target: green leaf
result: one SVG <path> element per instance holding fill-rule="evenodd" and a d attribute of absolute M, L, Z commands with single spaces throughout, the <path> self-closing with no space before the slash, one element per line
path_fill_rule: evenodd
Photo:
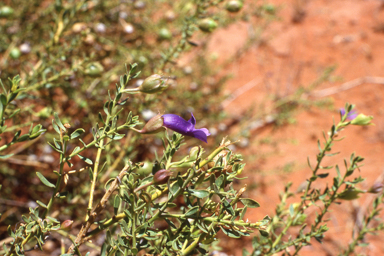
<path fill-rule="evenodd" d="M 93 164 L 92 160 L 90 160 L 90 159 L 80 155 L 81 154 L 77 154 L 77 156 L 88 164 L 91 165 Z"/>
<path fill-rule="evenodd" d="M 3 106 L 4 106 L 4 110 L 7 105 L 7 99 L 5 95 L 3 94 L 1 94 L 0 97 L 0 101 Z"/>
<path fill-rule="evenodd" d="M 240 199 L 240 201 L 246 206 L 250 208 L 255 208 L 260 207 L 260 204 L 254 200 L 252 199 L 246 198 Z"/>
<path fill-rule="evenodd" d="M 223 228 L 225 227 L 220 226 L 220 227 L 224 234 L 228 236 L 228 237 L 235 238 L 239 238 L 242 236 L 239 233 L 231 228 L 229 229 Z"/>
<path fill-rule="evenodd" d="M 48 208 L 47 205 L 42 202 L 38 200 L 35 202 L 42 207 L 47 209 Z"/>
<path fill-rule="evenodd" d="M 318 177 L 319 176 L 314 176 L 316 175 L 313 176 L 309 179 L 311 182 L 315 181 Z"/>
<path fill-rule="evenodd" d="M 290 204 L 289 211 L 291 217 L 295 216 L 294 215 L 294 208 L 293 204 Z"/>
<path fill-rule="evenodd" d="M 204 190 L 198 190 L 191 189 L 187 190 L 190 191 L 192 195 L 199 198 L 203 198 L 208 197 L 210 193 L 208 191 Z"/>
<path fill-rule="evenodd" d="M 221 188 L 222 185 L 224 180 L 224 175 L 223 174 L 221 175 L 217 178 L 215 182 L 218 188 Z"/>
<path fill-rule="evenodd" d="M 232 207 L 226 199 L 224 198 L 222 201 L 223 206 L 226 211 L 230 214 L 234 216 L 236 214 Z"/>
<path fill-rule="evenodd" d="M 113 203 L 114 210 L 114 214 L 117 215 L 118 209 L 120 205 L 120 203 L 121 201 L 119 196 L 117 194 L 114 199 L 114 205 Z"/>
<path fill-rule="evenodd" d="M 58 126 L 55 122 L 56 121 L 52 120 L 52 126 L 57 133 L 60 134 L 60 130 Z"/>
<path fill-rule="evenodd" d="M 166 218 L 164 219 L 168 224 L 168 225 L 175 229 L 177 229 L 177 228 L 173 222 Z"/>
<path fill-rule="evenodd" d="M 105 125 L 105 123 L 102 116 L 100 112 L 99 111 L 98 116 L 99 120 Z"/>
<path fill-rule="evenodd" d="M 247 206 L 246 206 L 241 210 L 239 218 L 241 221 L 244 217 L 247 209 Z"/>
<path fill-rule="evenodd" d="M 45 185 L 52 188 L 55 188 L 55 185 L 49 182 L 40 172 L 36 172 L 37 175 L 41 182 Z"/>
<path fill-rule="evenodd" d="M 199 211 L 199 206 L 195 206 L 191 208 L 185 213 L 185 216 L 192 216 L 197 213 L 198 209 Z"/>
<path fill-rule="evenodd" d="M 3 125 L 5 126 L 0 127 L 0 134 L 5 132 L 5 131 L 7 127 L 7 125 Z M 1 119 L 0 121 L 1 123 Z M 1 125 L 1 124 L 0 123 L 0 125 Z"/>
<path fill-rule="evenodd" d="M 20 112 L 21 109 L 17 109 L 15 110 L 14 110 L 12 114 L 9 115 L 7 119 L 9 119 L 16 115 Z"/>
<path fill-rule="evenodd" d="M 49 216 L 45 217 L 50 220 L 52 222 L 58 224 L 60 224 L 60 221 L 59 221 L 55 218 Z"/>
<path fill-rule="evenodd" d="M 260 234 L 264 237 L 269 237 L 269 233 L 267 231 L 263 230 L 259 230 Z"/>
<path fill-rule="evenodd" d="M 21 136 L 16 140 L 19 142 L 23 142 L 29 139 L 30 135 L 29 137 L 29 134 L 25 134 Z"/>
<path fill-rule="evenodd" d="M 329 173 L 324 173 L 322 174 L 318 174 L 317 176 L 321 178 L 325 178 L 328 177 Z"/>
<path fill-rule="evenodd" d="M 246 256 L 250 255 L 250 254 L 244 247 L 242 251 L 242 256 Z"/>
<path fill-rule="evenodd" d="M 122 139 L 125 135 L 123 134 L 114 133 L 113 135 L 108 135 L 107 137 L 113 140 L 118 140 Z"/>
<path fill-rule="evenodd" d="M 93 172 L 92 168 L 86 168 L 88 169 L 88 173 L 91 181 L 93 181 Z M 113 180 L 112 178 L 111 180 Z"/>
<path fill-rule="evenodd" d="M 208 231 L 208 227 L 204 223 L 203 221 L 196 221 L 195 223 L 198 228 L 205 233 L 209 233 Z"/>
<path fill-rule="evenodd" d="M 5 253 L 5 255 L 7 255 L 9 251 L 5 244 L 4 242 L 2 246 L 3 246 L 3 249 Z"/>
<path fill-rule="evenodd" d="M 105 113 L 105 114 L 109 115 L 109 112 L 108 108 L 109 104 L 109 101 L 105 102 L 103 109 Z"/>
<path fill-rule="evenodd" d="M 11 226 L 10 224 L 7 228 L 8 235 L 14 238 L 15 238 L 15 235 L 13 231 L 12 230 Z"/>
<path fill-rule="evenodd" d="M 39 124 L 35 126 L 32 130 L 31 134 L 34 134 L 38 132 L 38 130 L 39 132 L 42 127 L 42 126 L 43 125 Z"/>
<path fill-rule="evenodd" d="M 335 168 L 336 170 L 338 179 L 339 178 L 341 178 L 341 175 L 340 170 L 338 165 L 337 164 Z"/>
<path fill-rule="evenodd" d="M 171 184 L 170 191 L 172 194 L 172 195 L 176 195 L 176 194 L 180 187 L 178 183 L 179 182 L 175 182 L 172 186 Z"/>
<path fill-rule="evenodd" d="M 54 118 L 57 125 L 64 131 L 66 131 L 66 129 L 59 118 L 58 114 L 55 112 L 54 114 Z"/>
<path fill-rule="evenodd" d="M 68 191 L 63 191 L 65 192 L 61 192 L 56 195 L 56 197 L 62 199 L 66 198 L 67 194 L 68 196 Z"/>
<path fill-rule="evenodd" d="M 49 146 L 50 144 L 51 148 L 58 152 L 58 153 L 63 154 L 63 152 L 62 151 L 58 149 L 53 145 L 49 142 L 47 142 Z"/>
<path fill-rule="evenodd" d="M 70 138 L 71 140 L 76 138 L 80 136 L 81 134 L 85 132 L 85 130 L 81 128 L 78 129 L 76 129 L 72 134 L 71 132 Z"/>

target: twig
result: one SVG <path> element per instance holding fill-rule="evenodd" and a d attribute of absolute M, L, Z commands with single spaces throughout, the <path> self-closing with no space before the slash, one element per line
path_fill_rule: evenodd
<path fill-rule="evenodd" d="M 384 85 L 384 78 L 382 77 L 375 77 L 367 76 L 365 77 L 361 77 L 348 82 L 342 84 L 342 85 L 329 88 L 317 91 L 315 91 L 309 94 L 310 96 L 317 97 L 323 97 L 327 96 L 351 89 L 360 85 L 365 84 L 377 84 Z"/>
<path fill-rule="evenodd" d="M 241 95 L 259 84 L 260 84 L 261 80 L 260 78 L 255 78 L 244 85 L 237 89 L 232 93 L 230 97 L 222 102 L 222 107 L 224 108 L 227 106 L 237 98 Z"/>
<path fill-rule="evenodd" d="M 127 164 L 113 182 L 100 201 L 92 211 L 90 212 L 89 217 L 85 224 L 84 223 L 74 242 L 68 250 L 68 253 L 73 253 L 75 249 L 75 247 L 79 246 L 85 242 L 85 236 L 88 231 L 90 227 L 94 222 L 98 214 L 105 208 L 108 201 L 113 192 L 117 189 L 120 184 L 120 182 L 127 173 L 130 168 L 130 164 Z"/>
<path fill-rule="evenodd" d="M 0 159 L 0 161 L 5 162 L 6 162 L 19 165 L 28 166 L 32 166 L 40 168 L 45 169 L 49 168 L 49 164 L 43 163 L 36 161 L 29 160 L 25 160 L 15 157 L 9 157 L 11 158 Z"/>

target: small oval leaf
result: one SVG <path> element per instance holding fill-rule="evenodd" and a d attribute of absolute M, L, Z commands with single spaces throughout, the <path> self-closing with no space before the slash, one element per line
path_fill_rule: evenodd
<path fill-rule="evenodd" d="M 192 195 L 199 198 L 203 198 L 208 197 L 210 193 L 208 191 L 202 190 L 198 190 L 191 189 L 187 190 L 190 191 Z"/>
<path fill-rule="evenodd" d="M 41 182 L 45 185 L 52 188 L 55 188 L 55 185 L 49 182 L 41 173 L 37 172 L 36 173 Z"/>
<path fill-rule="evenodd" d="M 91 165 L 93 164 L 92 160 L 90 160 L 90 159 L 80 155 L 81 154 L 77 154 L 78 157 L 88 164 Z"/>
<path fill-rule="evenodd" d="M 35 202 L 42 207 L 47 209 L 47 205 L 42 202 L 38 200 Z"/>
<path fill-rule="evenodd" d="M 254 200 L 253 199 L 245 198 L 244 199 L 240 199 L 241 202 L 246 206 L 250 208 L 255 208 L 260 207 L 260 204 Z"/>
<path fill-rule="evenodd" d="M 191 216 L 195 214 L 199 209 L 199 206 L 195 206 L 191 208 L 185 213 L 185 216 Z"/>
<path fill-rule="evenodd" d="M 57 125 L 64 131 L 66 131 L 66 129 L 62 123 L 57 113 L 55 112 L 54 114 L 54 118 Z"/>
<path fill-rule="evenodd" d="M 76 129 L 72 134 L 71 132 L 70 139 L 73 139 L 79 137 L 83 132 L 84 134 L 85 130 L 81 128 L 78 129 Z"/>

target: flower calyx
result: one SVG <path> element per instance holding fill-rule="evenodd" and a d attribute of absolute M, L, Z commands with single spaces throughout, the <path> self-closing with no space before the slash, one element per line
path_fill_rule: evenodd
<path fill-rule="evenodd" d="M 158 74 L 153 74 L 145 79 L 141 85 L 139 86 L 138 90 L 143 93 L 152 94 L 164 91 L 168 87 L 166 83 L 166 82 L 168 78 L 160 75 Z"/>

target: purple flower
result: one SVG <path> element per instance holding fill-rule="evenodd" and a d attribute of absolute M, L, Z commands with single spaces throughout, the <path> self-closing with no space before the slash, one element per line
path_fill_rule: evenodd
<path fill-rule="evenodd" d="M 174 131 L 186 136 L 190 136 L 198 139 L 207 143 L 207 138 L 210 134 L 208 130 L 209 129 L 203 128 L 199 129 L 195 129 L 196 120 L 191 112 L 191 118 L 187 121 L 185 120 L 181 117 L 177 115 L 173 114 L 166 114 L 162 116 L 163 120 L 163 126 L 168 128 Z"/>
<path fill-rule="evenodd" d="M 352 120 L 356 118 L 358 115 L 357 111 L 355 110 L 351 110 L 348 114 L 346 119 L 348 120 Z M 347 111 L 343 108 L 341 109 L 340 110 L 341 116 L 344 116 L 346 112 Z"/>

